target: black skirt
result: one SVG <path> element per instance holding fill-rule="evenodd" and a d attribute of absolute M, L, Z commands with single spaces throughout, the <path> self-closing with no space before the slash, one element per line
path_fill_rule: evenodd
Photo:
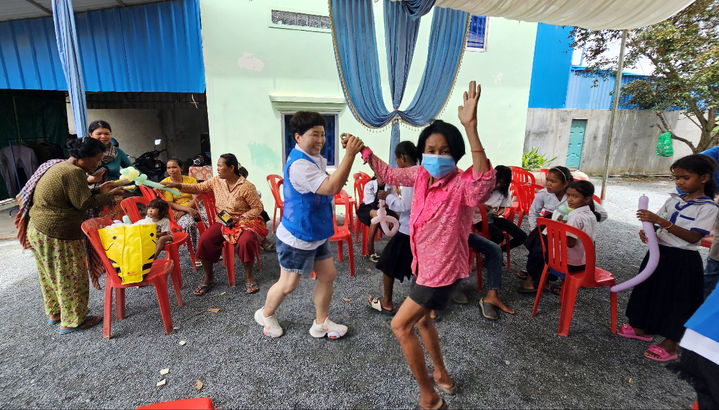
<path fill-rule="evenodd" d="M 410 244 L 409 236 L 398 231 L 389 241 L 386 245 L 375 267 L 380 270 L 386 275 L 397 279 L 401 282 L 406 278 L 412 277 L 411 266 L 413 259 Z"/>
<path fill-rule="evenodd" d="M 663 336 L 675 342 L 679 342 L 684 333 L 684 324 L 700 306 L 703 302 L 703 264 L 699 252 L 695 250 L 687 250 L 659 245 L 660 255 L 658 266 L 652 275 L 633 289 L 626 310 L 626 314 L 632 327 L 640 329 L 649 334 Z M 640 271 L 646 266 L 649 256 L 648 251 L 640 267 Z"/>

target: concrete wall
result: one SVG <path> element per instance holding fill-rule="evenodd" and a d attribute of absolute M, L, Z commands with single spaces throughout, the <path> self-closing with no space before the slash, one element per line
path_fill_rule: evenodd
<path fill-rule="evenodd" d="M 291 1 L 285 0 L 249 1 L 215 0 L 200 2 L 207 89 L 207 98 L 212 154 L 215 160 L 222 152 L 234 152 L 250 172 L 250 180 L 262 190 L 265 207 L 271 209 L 272 199 L 265 177 L 269 174 L 281 174 L 283 163 L 281 113 L 300 108 L 322 111 L 332 109 L 338 111 L 338 130 L 360 136 L 375 152 L 388 159 L 390 127 L 379 130 L 368 130 L 359 124 L 346 106 L 338 76 L 330 31 L 325 30 L 272 25 L 271 18 L 272 9 L 328 16 L 328 2 L 324 0 Z M 489 18 L 487 52 L 466 52 L 447 109 L 438 117 L 458 125 L 456 106 L 461 104 L 462 94 L 471 78 L 482 83 L 482 95 L 479 105 L 479 133 L 494 164 L 520 164 L 521 158 L 536 28 L 537 24 Z M 402 108 L 406 107 L 415 95 L 425 63 L 432 15 L 423 18 Z M 390 102 L 385 59 L 382 1 L 374 5 L 383 88 L 386 95 L 385 100 Z M 401 139 L 415 141 L 421 129 L 401 126 Z M 360 161 L 355 161 L 353 172 L 370 169 Z M 459 165 L 469 167 L 471 159 L 468 154 Z"/>
<path fill-rule="evenodd" d="M 87 121 L 104 120 L 111 124 L 113 137 L 117 139 L 121 147 L 128 155 L 136 157 L 147 151 L 155 149 L 155 139 L 161 139 L 162 143 L 156 149 L 167 149 L 167 153 L 163 154 L 162 158 L 175 157 L 184 160 L 192 157 L 200 152 L 200 135 L 208 132 L 207 110 L 188 107 L 175 107 L 156 109 L 88 109 Z M 71 109 L 68 103 L 68 127 L 71 134 L 77 133 Z"/>
<path fill-rule="evenodd" d="M 546 154 L 547 158 L 558 157 L 551 165 L 565 165 L 571 124 L 573 119 L 586 119 L 587 123 L 580 165 L 581 171 L 592 174 L 603 173 L 610 114 L 610 110 L 540 109 L 528 109 L 524 150 L 528 151 L 532 147 L 537 147 L 539 152 Z M 661 132 L 657 126 L 658 120 L 653 111 L 637 110 L 620 110 L 617 117 L 610 155 L 609 170 L 610 174 L 668 174 L 670 165 L 675 160 L 692 152 L 687 145 L 673 140 L 674 156 L 669 158 L 657 156 L 655 152 L 658 137 Z M 678 112 L 667 112 L 666 117 L 676 134 L 696 142 L 701 134 L 697 127 Z"/>

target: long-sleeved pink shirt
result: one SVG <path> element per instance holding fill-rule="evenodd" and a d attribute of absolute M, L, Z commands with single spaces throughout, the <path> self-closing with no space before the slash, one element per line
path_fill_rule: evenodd
<path fill-rule="evenodd" d="M 441 287 L 451 285 L 459 279 L 467 277 L 469 272 L 468 243 L 474 209 L 489 197 L 495 184 L 495 172 L 490 166 L 490 170 L 481 174 L 476 174 L 471 167 L 462 173 L 458 168 L 429 187 L 430 174 L 421 166 L 397 169 L 391 167 L 376 156 L 370 155 L 369 164 L 376 174 L 389 185 L 414 186 L 414 191 L 410 221 L 410 241 L 413 257 L 412 270 L 416 276 L 416 284 L 429 287 Z"/>

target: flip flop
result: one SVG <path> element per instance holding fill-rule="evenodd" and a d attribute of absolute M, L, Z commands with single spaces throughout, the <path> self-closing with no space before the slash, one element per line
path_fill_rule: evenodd
<path fill-rule="evenodd" d="M 246 287 L 246 293 L 248 294 L 252 294 L 257 293 L 260 289 L 256 282 L 247 282 L 245 283 Z"/>
<path fill-rule="evenodd" d="M 445 410 L 449 409 L 449 407 L 448 405 L 442 397 L 440 407 L 437 409 L 441 410 Z M 418 404 L 414 407 L 414 410 L 427 410 Z"/>
<path fill-rule="evenodd" d="M 59 324 L 61 320 L 59 319 L 57 320 L 53 320 L 48 318 L 47 321 L 48 325 L 55 325 Z"/>
<path fill-rule="evenodd" d="M 58 329 L 58 333 L 62 335 L 67 334 L 74 332 L 78 330 L 83 330 L 88 329 L 102 322 L 102 316 L 86 316 L 84 320 L 78 326 L 70 328 L 62 328 Z"/>
<path fill-rule="evenodd" d="M 643 336 L 636 334 L 632 326 L 628 324 L 623 324 L 620 328 L 617 333 L 618 336 L 630 339 L 634 339 L 642 341 L 649 342 L 653 340 L 653 337 L 649 336 Z"/>
<path fill-rule="evenodd" d="M 483 317 L 489 320 L 498 320 L 499 316 L 498 315 L 497 308 L 493 305 L 489 303 L 484 302 L 482 297 L 479 302 L 479 306 L 481 310 Z"/>
<path fill-rule="evenodd" d="M 371 308 L 381 313 L 388 315 L 394 315 L 395 313 L 394 309 L 390 310 L 388 310 L 381 306 L 380 298 L 374 297 L 371 296 L 369 300 L 369 304 Z"/>
<path fill-rule="evenodd" d="M 652 360 L 659 362 L 666 362 L 675 360 L 678 358 L 677 354 L 671 354 L 667 352 L 664 348 L 656 344 L 652 344 L 644 353 L 644 356 Z"/>
<path fill-rule="evenodd" d="M 206 285 L 200 285 L 192 291 L 195 296 L 202 296 L 208 293 L 210 289 L 214 286 L 214 282 Z"/>
<path fill-rule="evenodd" d="M 447 388 L 440 385 L 435 381 L 433 385 L 437 388 L 436 389 L 445 394 L 450 395 L 455 395 L 457 391 L 457 385 L 455 382 L 451 387 Z"/>

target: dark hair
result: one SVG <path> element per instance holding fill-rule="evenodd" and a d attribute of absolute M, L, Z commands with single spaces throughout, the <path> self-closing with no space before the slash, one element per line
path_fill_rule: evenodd
<path fill-rule="evenodd" d="M 445 138 L 449 147 L 451 156 L 452 156 L 456 163 L 465 155 L 465 147 L 463 138 L 459 130 L 453 125 L 440 120 L 435 120 L 428 126 L 422 130 L 418 139 L 417 146 L 417 150 L 418 160 L 421 161 L 425 146 L 426 141 L 431 134 L 437 133 L 442 134 Z"/>
<path fill-rule="evenodd" d="M 105 128 L 109 130 L 110 131 L 112 131 L 110 124 L 106 121 L 102 120 L 97 120 L 90 123 L 88 128 L 89 134 L 91 134 L 97 129 L 101 128 Z"/>
<path fill-rule="evenodd" d="M 595 189 L 592 183 L 588 181 L 582 180 L 572 181 L 568 186 L 567 189 L 573 189 L 580 193 L 584 198 L 590 198 L 591 200 L 588 205 L 598 221 L 601 221 L 601 216 L 595 209 L 593 197 Z"/>
<path fill-rule="evenodd" d="M 512 181 L 512 172 L 510 168 L 506 166 L 502 165 L 495 166 L 495 176 L 496 182 L 494 190 L 500 192 L 505 198 L 509 196 L 509 187 Z"/>
<path fill-rule="evenodd" d="M 559 176 L 562 180 L 562 182 L 570 183 L 574 181 L 574 179 L 569 169 L 563 166 L 557 166 L 548 170 L 548 173 L 551 172 Z"/>
<path fill-rule="evenodd" d="M 169 158 L 166 162 L 166 164 L 170 162 L 171 161 L 175 162 L 178 166 L 178 167 L 182 169 L 183 167 L 183 162 L 180 160 L 176 158 Z"/>
<path fill-rule="evenodd" d="M 681 158 L 677 160 L 671 165 L 670 170 L 672 171 L 677 168 L 679 168 L 698 175 L 702 175 L 709 174 L 710 178 L 704 185 L 704 194 L 713 198 L 717 192 L 717 186 L 714 177 L 714 173 L 718 166 L 716 161 L 712 158 L 703 154 L 693 154 Z"/>
<path fill-rule="evenodd" d="M 153 208 L 158 210 L 159 215 L 158 215 L 160 219 L 168 217 L 169 213 L 169 206 L 167 202 L 159 198 L 156 198 L 148 203 L 147 208 Z"/>
<path fill-rule="evenodd" d="M 240 166 L 239 169 L 239 173 L 242 177 L 247 178 L 248 176 L 248 172 L 246 168 L 242 166 Z"/>
<path fill-rule="evenodd" d="M 225 161 L 226 166 L 233 166 L 234 168 L 234 172 L 237 176 L 241 176 L 239 169 L 240 168 L 239 163 L 235 155 L 231 153 L 228 153 L 220 155 L 220 158 L 224 159 Z"/>
<path fill-rule="evenodd" d="M 417 162 L 417 149 L 415 145 L 410 141 L 401 141 L 395 148 L 394 153 L 396 157 L 400 158 L 405 155 L 411 163 L 416 164 Z"/>
<path fill-rule="evenodd" d="M 98 140 L 87 137 L 85 138 L 72 140 L 68 142 L 68 148 L 70 156 L 78 159 L 83 158 L 89 158 L 94 157 L 105 151 L 105 147 L 103 143 Z"/>
<path fill-rule="evenodd" d="M 315 126 L 321 126 L 325 127 L 326 123 L 323 117 L 318 112 L 308 111 L 298 111 L 290 118 L 290 128 L 293 138 L 295 134 L 303 135 L 307 131 Z"/>

